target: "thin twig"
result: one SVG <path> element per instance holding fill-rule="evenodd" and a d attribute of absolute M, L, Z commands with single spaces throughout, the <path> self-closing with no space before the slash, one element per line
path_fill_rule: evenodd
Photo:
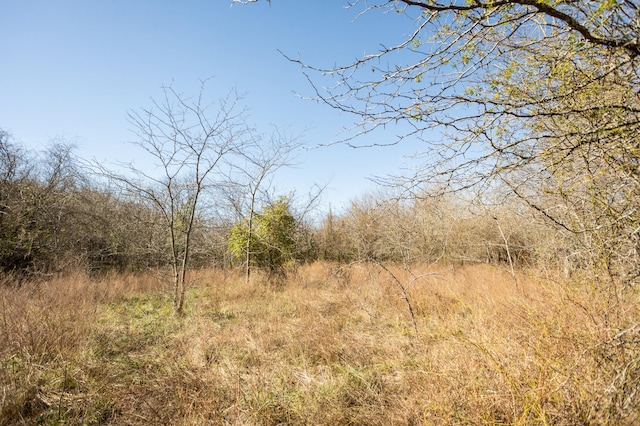
<path fill-rule="evenodd" d="M 385 265 L 373 258 L 368 259 L 373 263 L 379 266 L 388 273 L 394 279 L 401 290 L 409 311 L 416 336 L 418 335 L 418 329 L 416 320 L 413 308 L 407 293 L 405 287 L 402 283 Z M 411 283 L 416 280 L 415 276 L 410 282 Z"/>

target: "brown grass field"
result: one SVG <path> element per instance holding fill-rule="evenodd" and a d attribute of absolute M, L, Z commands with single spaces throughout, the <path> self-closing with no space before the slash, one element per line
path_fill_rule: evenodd
<path fill-rule="evenodd" d="M 183 318 L 173 315 L 170 290 L 150 275 L 109 276 L 93 280 L 81 274 L 56 278 L 40 284 L 0 285 L 0 425 L 62 424 L 165 425 L 565 425 L 588 424 L 631 425 L 640 423 L 640 336 L 638 296 L 630 289 L 609 289 L 580 278 L 558 279 L 532 271 L 519 271 L 515 280 L 507 270 L 483 265 L 464 266 L 414 267 L 418 279 L 399 267 L 386 269 L 374 264 L 335 265 L 318 263 L 300 267 L 278 286 L 264 284 L 259 278 L 246 285 L 241 273 L 212 270 L 194 273 Z M 398 283 L 406 288 L 414 318 Z"/>

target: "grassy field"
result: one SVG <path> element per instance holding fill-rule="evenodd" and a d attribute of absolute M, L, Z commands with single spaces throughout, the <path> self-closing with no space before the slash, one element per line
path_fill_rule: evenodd
<path fill-rule="evenodd" d="M 638 296 L 629 289 L 610 290 L 576 277 L 573 282 L 522 270 L 515 278 L 507 271 L 488 266 L 414 268 L 415 280 L 408 271 L 371 264 L 343 266 L 319 263 L 301 267 L 277 287 L 256 281 L 246 285 L 240 273 L 202 270 L 192 277 L 184 318 L 173 315 L 171 293 L 150 275 L 109 276 L 95 281 L 81 274 L 54 279 L 38 285 L 0 285 L 0 424 L 245 425 L 339 425 L 540 424 L 559 425 L 592 424 L 631 425 L 640 423 L 640 336 Z M 405 287 L 409 304 L 399 285 Z"/>

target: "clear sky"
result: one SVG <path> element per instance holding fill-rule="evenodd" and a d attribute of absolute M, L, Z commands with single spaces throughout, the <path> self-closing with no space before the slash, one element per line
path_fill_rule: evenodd
<path fill-rule="evenodd" d="M 40 149 L 53 139 L 62 137 L 77 142 L 79 156 L 86 159 L 132 161 L 137 154 L 130 143 L 133 137 L 127 118 L 128 111 L 150 106 L 150 99 L 161 95 L 160 87 L 171 83 L 184 94 L 197 94 L 200 79 L 212 77 L 207 92 L 217 99 L 233 88 L 246 95 L 244 102 L 249 111 L 249 122 L 268 135 L 274 125 L 293 135 L 300 135 L 309 147 L 336 141 L 341 128 L 352 125 L 354 119 L 324 105 L 301 99 L 295 93 L 311 95 L 311 88 L 299 67 L 285 59 L 278 50 L 311 64 L 323 67 L 347 63 L 365 54 L 378 51 L 381 44 L 392 45 L 414 29 L 412 20 L 397 14 L 374 11 L 354 20 L 365 4 L 347 10 L 345 0 L 278 0 L 231 6 L 231 0 L 29 0 L 9 1 L 0 1 L 0 126 L 29 148 Z M 311 149 L 302 156 L 300 167 L 280 175 L 277 185 L 284 192 L 294 189 L 304 194 L 314 184 L 329 184 L 323 202 L 339 209 L 374 186 L 365 178 L 378 174 L 397 173 L 404 163 L 403 157 L 412 153 L 415 147 L 406 145 L 388 148 L 355 149 L 344 146 Z M 395 129 L 389 129 L 389 134 L 376 134 L 376 142 L 393 139 Z"/>

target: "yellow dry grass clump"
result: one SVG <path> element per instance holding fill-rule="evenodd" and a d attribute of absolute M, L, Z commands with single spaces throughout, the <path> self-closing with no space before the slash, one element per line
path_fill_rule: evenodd
<path fill-rule="evenodd" d="M 149 275 L 111 276 L 96 280 L 80 274 L 19 286 L 8 282 L 0 287 L 0 425 L 35 424 L 333 425 L 548 424 L 559 425 L 592 424 L 630 425 L 639 423 L 640 335 L 637 296 L 632 289 L 610 289 L 587 282 L 569 282 L 522 271 L 515 276 L 496 267 L 477 265 L 454 269 L 449 266 L 403 268 L 364 263 L 345 265 L 317 263 L 300 267 L 277 286 L 257 277 L 247 285 L 239 272 L 211 270 L 194 273 L 183 318 L 172 314 L 171 293 Z"/>

